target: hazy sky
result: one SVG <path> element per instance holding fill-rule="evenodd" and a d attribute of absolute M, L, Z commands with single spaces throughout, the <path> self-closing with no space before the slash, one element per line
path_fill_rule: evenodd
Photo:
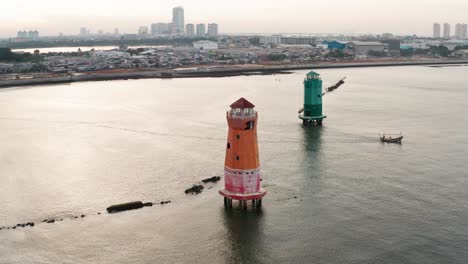
<path fill-rule="evenodd" d="M 177 0 L 55 0 L 4 0 L 1 5 L 0 26 L 0 37 L 15 36 L 17 31 L 38 29 L 42 35 L 56 35 L 60 32 L 67 34 L 77 34 L 82 26 L 90 28 L 94 32 L 100 29 L 110 33 L 115 28 L 119 28 L 121 33 L 136 33 L 139 25 L 148 25 L 154 22 L 170 22 L 172 13 L 172 7 L 182 5 L 185 9 L 186 23 L 217 22 L 220 26 L 220 33 L 273 33 L 277 32 L 304 33 L 377 33 L 388 32 L 402 34 L 410 34 L 431 35 L 433 21 L 454 23 L 461 22 L 468 23 L 468 0 L 301 0 Z"/>

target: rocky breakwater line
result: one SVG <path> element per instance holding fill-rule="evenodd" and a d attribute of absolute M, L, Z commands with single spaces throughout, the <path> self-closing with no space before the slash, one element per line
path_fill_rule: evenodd
<path fill-rule="evenodd" d="M 200 194 L 204 189 L 205 188 L 203 184 L 212 183 L 216 183 L 221 180 L 221 177 L 219 176 L 212 176 L 214 177 L 207 178 L 202 180 L 201 182 L 202 184 L 195 184 L 191 187 L 185 190 L 185 194 Z"/>
<path fill-rule="evenodd" d="M 140 209 L 144 207 L 151 207 L 156 204 L 165 205 L 172 202 L 169 200 L 165 200 L 158 203 L 137 201 L 118 204 L 113 205 L 106 208 L 107 212 L 111 214 L 124 211 Z M 199 194 L 205 189 L 205 185 L 214 184 L 221 180 L 221 176 L 214 176 L 202 180 L 197 184 L 195 184 L 191 187 L 185 190 L 185 194 Z M 21 223 L 14 226 L 0 226 L 0 231 L 3 230 L 16 229 L 28 227 L 33 227 L 37 224 L 33 222 L 28 222 L 26 223 Z M 49 218 L 42 220 L 42 223 L 47 224 L 53 224 L 59 222 L 64 221 L 64 218 Z M 85 213 L 80 215 L 65 216 L 71 221 L 72 220 L 86 217 Z M 97 215 L 101 215 L 101 211 L 95 214 Z"/>

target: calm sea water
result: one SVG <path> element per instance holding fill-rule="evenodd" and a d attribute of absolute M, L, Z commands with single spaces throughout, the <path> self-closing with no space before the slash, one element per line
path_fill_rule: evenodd
<path fill-rule="evenodd" d="M 296 114 L 302 103 L 302 83 L 306 70 L 284 75 L 189 79 L 94 82 L 0 90 L 0 226 L 53 218 L 65 220 L 54 224 L 37 224 L 34 228 L 0 231 L 0 263 L 468 263 L 468 67 L 396 67 L 388 68 L 319 70 L 326 86 L 347 75 L 347 83 L 338 90 L 324 97 L 324 111 L 328 116 L 322 127 L 303 128 Z M 261 211 L 233 209 L 226 211 L 217 191 L 223 184 L 212 185 L 199 196 L 185 196 L 184 190 L 205 177 L 222 175 L 227 127 L 225 116 L 228 105 L 242 96 L 254 102 L 259 113 L 259 140 L 264 186 L 268 191 Z M 171 200 L 171 204 L 111 215 L 105 214 L 105 208 L 112 204 L 134 200 L 152 201 Z M 401 132 L 406 135 L 402 145 L 380 144 L 378 132 Z M 73 219 L 82 214 L 87 216 L 83 219 Z"/>

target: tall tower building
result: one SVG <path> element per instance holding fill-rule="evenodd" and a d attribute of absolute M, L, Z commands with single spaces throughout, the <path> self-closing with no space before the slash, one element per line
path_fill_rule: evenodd
<path fill-rule="evenodd" d="M 224 198 L 224 202 L 225 206 L 232 206 L 232 200 L 238 200 L 241 206 L 247 209 L 247 201 L 252 201 L 253 206 L 260 207 L 262 199 L 266 194 L 265 190 L 261 188 L 260 183 L 261 176 L 257 138 L 257 125 L 258 115 L 254 108 L 255 106 L 244 98 L 240 98 L 230 106 L 231 110 L 227 112 L 227 120 L 229 128 L 224 169 L 225 173 L 225 189 L 218 191 Z"/>
<path fill-rule="evenodd" d="M 197 24 L 196 27 L 196 36 L 200 37 L 204 37 L 206 34 L 206 28 L 205 24 Z"/>
<path fill-rule="evenodd" d="M 462 24 L 461 31 L 461 38 L 463 39 L 467 39 L 468 35 L 467 37 L 468 33 L 468 28 L 467 24 Z"/>
<path fill-rule="evenodd" d="M 152 24 L 151 25 L 151 34 L 153 35 L 157 35 L 166 34 L 170 33 L 170 25 L 173 23 L 154 23 Z"/>
<path fill-rule="evenodd" d="M 458 23 L 455 27 L 455 37 L 458 39 L 467 39 L 467 35 L 468 31 L 467 24 L 463 24 Z"/>
<path fill-rule="evenodd" d="M 450 24 L 446 23 L 444 23 L 443 28 L 443 38 L 448 39 L 450 39 Z"/>
<path fill-rule="evenodd" d="M 80 28 L 80 35 L 83 35 L 81 36 L 87 35 L 87 31 L 88 32 L 86 28 L 85 27 L 81 27 L 83 28 Z"/>
<path fill-rule="evenodd" d="M 173 23 L 175 27 L 176 33 L 184 33 L 185 26 L 184 11 L 183 7 L 176 7 L 174 8 L 173 9 L 173 19 L 172 23 Z"/>
<path fill-rule="evenodd" d="M 462 35 L 462 24 L 458 23 L 455 26 L 455 37 L 458 39 L 460 39 Z"/>
<path fill-rule="evenodd" d="M 302 114 L 298 117 L 303 120 L 303 125 L 307 126 L 310 125 L 321 125 L 324 118 L 326 118 L 322 111 L 322 81 L 319 74 L 311 70 L 306 76 L 304 83 L 304 106 L 302 110 Z"/>
<path fill-rule="evenodd" d="M 207 31 L 208 36 L 213 37 L 219 36 L 218 35 L 218 24 L 214 23 L 210 23 L 209 25 L 208 23 L 208 33 Z"/>
<path fill-rule="evenodd" d="M 149 35 L 148 34 L 148 27 L 146 26 L 140 26 L 138 31 L 138 35 L 143 36 Z"/>
<path fill-rule="evenodd" d="M 440 38 L 441 36 L 441 27 L 439 23 L 434 23 L 433 26 L 433 38 Z"/>
<path fill-rule="evenodd" d="M 186 35 L 189 37 L 191 37 L 195 36 L 195 28 L 194 24 L 187 24 L 186 27 Z"/>

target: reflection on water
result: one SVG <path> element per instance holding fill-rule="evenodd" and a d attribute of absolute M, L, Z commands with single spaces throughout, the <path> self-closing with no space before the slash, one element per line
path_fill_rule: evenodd
<path fill-rule="evenodd" d="M 304 144 L 304 152 L 311 152 L 318 153 L 320 152 L 321 142 L 322 142 L 321 137 L 323 133 L 324 127 L 322 126 L 315 126 L 307 127 L 303 126 L 302 129 L 302 133 Z M 320 155 L 313 155 L 314 159 Z M 305 155 L 308 156 L 312 157 L 312 155 Z"/>
<path fill-rule="evenodd" d="M 243 210 L 237 207 L 236 201 L 233 208 L 223 208 L 220 212 L 222 215 L 226 229 L 225 239 L 227 244 L 223 249 L 227 251 L 223 254 L 226 258 L 226 263 L 262 263 L 262 261 L 265 257 L 263 237 L 264 237 L 263 226 L 263 220 L 264 214 L 261 208 L 255 210 L 251 208 L 247 210 Z"/>

